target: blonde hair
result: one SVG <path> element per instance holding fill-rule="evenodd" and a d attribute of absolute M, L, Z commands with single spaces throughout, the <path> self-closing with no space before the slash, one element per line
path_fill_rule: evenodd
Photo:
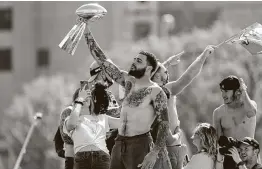
<path fill-rule="evenodd" d="M 218 140 L 217 136 L 216 129 L 208 123 L 202 123 L 198 124 L 194 131 L 194 134 L 197 134 L 201 140 L 200 143 L 202 147 L 208 155 L 212 157 L 215 161 L 216 157 L 217 151 L 217 140 Z"/>

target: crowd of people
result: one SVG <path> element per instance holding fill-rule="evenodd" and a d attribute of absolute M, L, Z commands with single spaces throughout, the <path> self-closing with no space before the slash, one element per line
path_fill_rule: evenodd
<path fill-rule="evenodd" d="M 176 81 L 170 81 L 168 67 L 179 62 L 179 57 L 173 57 L 162 63 L 158 62 L 155 55 L 146 51 L 139 52 L 132 63 L 128 72 L 121 70 L 103 52 L 94 38 L 88 26 L 85 32 L 85 39 L 91 54 L 95 61 L 90 67 L 91 78 L 80 82 L 79 87 L 75 92 L 71 103 L 61 112 L 59 127 L 55 136 L 56 150 L 59 156 L 65 158 L 65 169 L 181 169 L 262 169 L 259 156 L 260 149 L 259 144 L 254 138 L 255 132 L 257 107 L 256 102 L 249 98 L 244 80 L 233 75 L 224 78 L 219 85 L 224 103 L 213 111 L 213 124 L 205 123 L 198 124 L 193 133 L 192 140 L 197 149 L 197 153 L 193 155 L 191 159 L 187 161 L 187 148 L 181 139 L 181 129 L 176 107 L 176 96 L 186 88 L 200 73 L 206 59 L 213 56 L 217 48 L 213 46 L 207 46 L 206 48 Z M 117 83 L 125 89 L 124 99 L 118 103 L 109 88 L 113 83 Z"/>

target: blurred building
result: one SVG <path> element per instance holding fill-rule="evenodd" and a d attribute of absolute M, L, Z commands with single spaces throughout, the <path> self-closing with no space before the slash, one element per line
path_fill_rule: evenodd
<path fill-rule="evenodd" d="M 40 74 L 53 74 L 59 72 L 76 72 L 78 68 L 83 64 L 83 59 L 90 55 L 83 38 L 74 56 L 70 56 L 59 48 L 58 45 L 75 23 L 76 19 L 75 10 L 85 2 L 0 2 L 0 53 L 1 57 L 0 64 L 0 111 L 7 107 L 10 103 L 12 98 L 21 88 L 23 84 L 30 81 Z M 109 49 L 113 42 L 117 41 L 134 40 L 145 37 L 149 34 L 157 33 L 157 2 L 101 2 L 100 4 L 105 7 L 108 11 L 107 15 L 102 19 L 92 24 L 91 29 L 100 45 L 104 50 Z"/>
<path fill-rule="evenodd" d="M 89 51 L 83 39 L 80 43 L 74 56 L 70 56 L 59 48 L 58 45 L 75 23 L 76 19 L 75 10 L 86 2 L 17 2 L 12 1 L 8 2 L 1 1 L 0 6 L 0 104 L 1 112 L 9 106 L 15 94 L 21 92 L 22 86 L 38 76 L 43 74 L 49 75 L 61 72 L 66 73 L 73 73 L 77 72 L 79 67 L 83 66 L 84 62 L 89 55 Z M 169 1 L 156 2 L 154 1 L 113 2 L 105 1 L 99 3 L 107 9 L 108 13 L 104 18 L 92 24 L 91 29 L 93 33 L 100 45 L 104 50 L 110 49 L 111 45 L 116 42 L 133 41 L 152 35 L 159 35 L 161 31 L 160 20 L 164 14 L 171 14 L 175 19 L 175 27 L 171 30 L 171 34 L 175 34 L 192 30 L 193 27 L 206 28 L 213 24 L 217 19 L 226 21 L 236 26 L 243 28 L 255 22 L 262 22 L 262 2 L 225 2 Z M 0 141 L 0 167 L 7 164 L 1 164 L 1 156 L 3 160 L 7 155 Z M 14 167 L 10 163 L 8 168 Z M 90 70 L 87 66 L 86 71 Z"/>
<path fill-rule="evenodd" d="M 76 73 L 79 67 L 83 66 L 84 62 L 89 55 L 89 51 L 83 37 L 74 56 L 69 55 L 57 46 L 76 22 L 75 10 L 86 2 L 18 2 L 7 2 L 1 1 L 0 4 L 0 96 L 0 110 L 3 111 L 10 105 L 13 97 L 21 91 L 23 84 L 27 83 L 40 75 L 49 75 L 61 72 L 64 73 Z M 103 49 L 109 49 L 112 44 L 117 41 L 130 41 L 139 39 L 145 37 L 149 34 L 157 34 L 157 2 L 98 2 L 107 9 L 108 13 L 104 18 L 92 24 L 91 29 L 98 42 Z M 2 164 L 6 168 L 12 168 L 14 164 L 6 160 L 8 154 L 5 148 L 7 146 L 0 143 L 0 169 Z M 87 66 L 86 71 L 90 70 Z M 7 163 L 2 163 L 3 160 Z"/>
<path fill-rule="evenodd" d="M 198 1 L 184 1 L 186 2 L 180 1 L 165 1 L 159 2 L 159 15 L 167 14 L 171 14 L 175 17 L 176 25 L 175 29 L 171 32 L 174 34 L 182 32 L 186 32 L 191 31 L 194 27 L 203 28 L 207 28 L 213 24 L 217 20 L 228 22 L 230 24 L 240 28 L 244 28 L 256 22 L 262 23 L 262 11 L 260 10 L 262 7 L 262 2 L 256 1 L 234 1 L 230 2 L 226 1 L 215 1 L 211 2 L 205 1 L 202 2 Z"/>

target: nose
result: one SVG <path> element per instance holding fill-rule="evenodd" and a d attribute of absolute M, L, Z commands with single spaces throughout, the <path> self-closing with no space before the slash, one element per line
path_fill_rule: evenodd
<path fill-rule="evenodd" d="M 245 150 L 239 150 L 240 155 L 244 155 L 245 154 Z"/>

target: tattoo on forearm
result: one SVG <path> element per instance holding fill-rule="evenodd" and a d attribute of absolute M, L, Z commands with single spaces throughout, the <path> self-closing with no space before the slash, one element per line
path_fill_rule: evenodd
<path fill-rule="evenodd" d="M 157 121 L 159 122 L 159 126 L 157 134 L 156 143 L 155 143 L 157 150 L 159 147 L 159 149 L 163 148 L 166 144 L 166 140 L 168 136 L 169 126 L 168 112 L 167 103 L 167 98 L 164 92 L 162 90 L 156 97 L 154 104 L 155 105 L 155 109 L 157 116 Z"/>
<path fill-rule="evenodd" d="M 60 127 L 59 125 L 61 136 L 64 142 L 68 144 L 73 144 L 73 142 L 71 138 L 66 134 L 63 132 L 63 128 L 65 119 L 69 116 L 70 116 L 71 112 L 71 109 L 68 108 L 64 110 L 61 114 L 60 123 Z"/>
<path fill-rule="evenodd" d="M 131 94 L 130 96 L 126 97 L 125 104 L 126 102 L 128 106 L 131 107 L 138 107 L 144 100 L 150 93 L 151 95 L 152 89 L 153 88 L 145 88 L 141 89 L 138 91 Z"/>
<path fill-rule="evenodd" d="M 120 82 L 121 82 L 120 85 L 125 86 L 124 76 L 122 72 L 120 71 L 118 67 L 117 67 L 111 63 L 107 61 L 106 61 L 102 63 L 102 65 L 106 73 L 115 81 L 119 83 Z"/>
<path fill-rule="evenodd" d="M 121 108 L 112 108 L 114 109 L 109 109 L 106 114 L 113 117 L 118 118 L 120 117 L 120 110 L 119 109 Z"/>
<path fill-rule="evenodd" d="M 95 59 L 96 60 L 102 62 L 106 60 L 107 59 L 105 55 L 99 46 L 96 42 L 93 36 L 92 37 L 92 33 L 89 30 L 89 32 L 84 34 L 85 38 L 90 50 L 90 52 Z"/>
<path fill-rule="evenodd" d="M 166 121 L 163 121 L 159 123 L 158 129 L 157 136 L 155 144 L 157 149 L 159 150 L 166 146 L 166 140 L 168 136 L 169 125 L 168 123 L 170 122 Z"/>
<path fill-rule="evenodd" d="M 94 58 L 98 63 L 98 64 L 102 65 L 106 73 L 114 80 L 119 83 L 120 83 L 120 85 L 124 86 L 124 78 L 122 73 L 117 66 L 116 66 L 108 61 L 107 62 L 107 58 L 102 50 L 99 46 L 97 42 L 95 40 L 91 32 L 92 31 L 87 31 L 89 32 L 85 33 L 85 37 L 87 45 L 89 46 L 90 52 Z"/>

